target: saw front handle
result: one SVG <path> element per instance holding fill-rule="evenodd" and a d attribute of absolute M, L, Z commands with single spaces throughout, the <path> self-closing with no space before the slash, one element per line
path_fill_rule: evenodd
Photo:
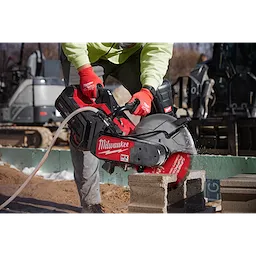
<path fill-rule="evenodd" d="M 137 99 L 136 98 L 133 102 L 127 103 L 123 106 L 119 107 L 111 114 L 111 118 L 113 119 L 118 116 L 122 116 L 122 114 L 124 111 L 128 111 L 132 114 L 136 109 L 140 103 L 141 102 Z"/>

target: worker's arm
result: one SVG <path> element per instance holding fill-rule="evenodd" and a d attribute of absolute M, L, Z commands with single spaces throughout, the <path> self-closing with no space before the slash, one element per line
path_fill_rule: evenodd
<path fill-rule="evenodd" d="M 173 44 L 169 43 L 145 43 L 141 53 L 141 80 L 142 86 L 146 85 L 154 87 L 155 89 L 162 84 L 163 80 L 164 77 L 167 71 L 169 65 L 169 61 L 172 57 L 173 51 Z"/>
<path fill-rule="evenodd" d="M 141 54 L 141 77 L 142 89 L 138 92 L 133 95 L 129 102 L 134 102 L 137 98 L 140 102 L 134 112 L 135 115 L 139 115 L 144 116 L 151 112 L 151 105 L 153 98 L 151 91 L 145 86 L 153 87 L 155 89 L 163 83 L 163 79 L 168 69 L 169 61 L 172 58 L 173 44 L 167 43 L 146 43 L 143 48 Z"/>
<path fill-rule="evenodd" d="M 88 55 L 87 46 L 87 44 L 85 43 L 62 43 L 62 48 L 67 58 L 75 67 L 78 71 L 79 71 L 85 67 L 91 67 Z"/>
<path fill-rule="evenodd" d="M 82 44 L 74 43 L 62 43 L 62 48 L 67 58 L 75 67 L 78 71 L 78 73 L 80 77 L 80 87 L 84 95 L 85 95 L 90 98 L 96 98 L 98 93 L 97 86 L 98 85 L 102 85 L 100 86 L 104 87 L 102 80 L 96 75 L 90 63 L 90 61 L 88 55 L 87 45 L 86 43 Z"/>

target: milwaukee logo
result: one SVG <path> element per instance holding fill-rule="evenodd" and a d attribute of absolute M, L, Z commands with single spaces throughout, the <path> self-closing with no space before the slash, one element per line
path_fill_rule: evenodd
<path fill-rule="evenodd" d="M 112 143 L 108 140 L 102 139 L 100 139 L 99 142 L 98 146 L 98 150 L 106 150 L 115 149 L 128 148 L 129 146 L 129 142 L 125 142 L 123 141 Z"/>
<path fill-rule="evenodd" d="M 165 108 L 164 107 L 164 112 L 167 113 L 171 111 L 172 110 L 172 106 L 170 106 Z"/>

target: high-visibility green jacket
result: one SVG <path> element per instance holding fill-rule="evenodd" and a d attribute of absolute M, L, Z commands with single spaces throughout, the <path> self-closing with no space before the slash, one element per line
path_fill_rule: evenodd
<path fill-rule="evenodd" d="M 163 80 L 168 68 L 169 62 L 172 56 L 173 48 L 173 44 L 169 43 L 136 43 L 133 47 L 127 48 L 120 48 L 119 43 L 62 43 L 62 48 L 69 61 L 77 68 L 78 68 L 86 64 L 90 64 L 95 62 L 100 59 L 107 60 L 115 64 L 121 64 L 125 62 L 129 57 L 142 47 L 141 56 L 141 77 L 140 77 L 142 85 L 149 85 L 155 88 L 162 84 Z"/>

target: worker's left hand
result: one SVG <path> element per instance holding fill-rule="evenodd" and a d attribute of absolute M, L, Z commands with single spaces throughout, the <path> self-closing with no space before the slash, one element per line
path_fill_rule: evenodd
<path fill-rule="evenodd" d="M 153 98 L 153 96 L 151 92 L 147 89 L 146 88 L 142 88 L 141 90 L 133 95 L 129 102 L 130 103 L 134 102 L 137 98 L 138 99 L 140 103 L 139 104 L 133 113 L 135 115 L 144 116 L 148 115 L 151 111 L 151 106 Z"/>

